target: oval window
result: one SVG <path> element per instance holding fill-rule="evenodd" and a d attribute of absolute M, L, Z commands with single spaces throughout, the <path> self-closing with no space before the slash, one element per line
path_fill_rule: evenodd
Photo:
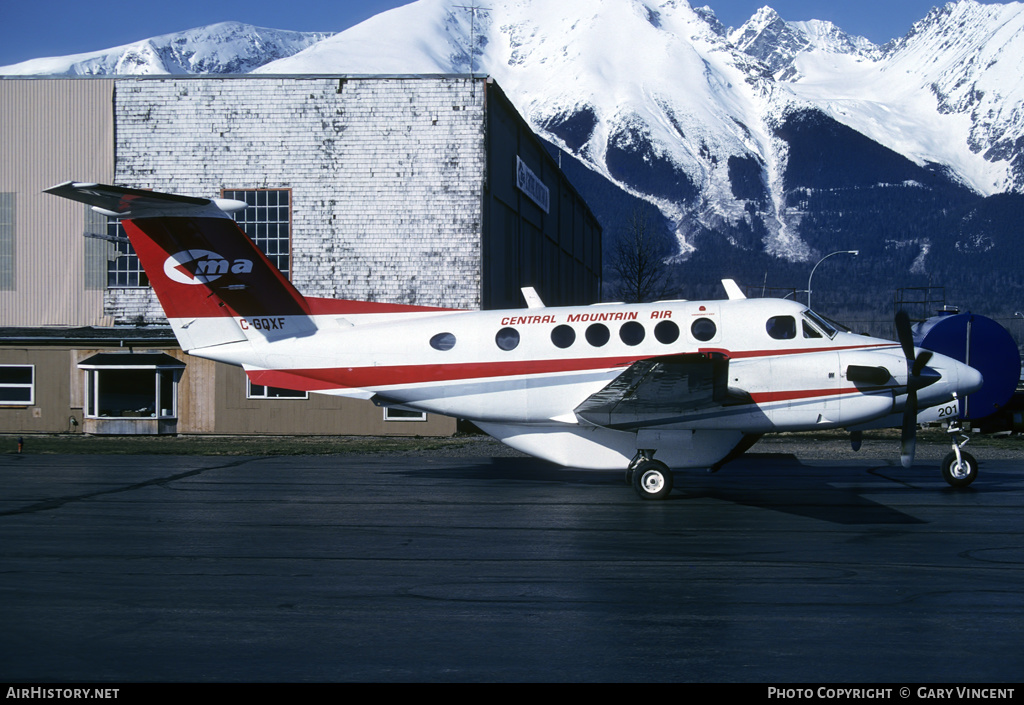
<path fill-rule="evenodd" d="M 499 348 L 506 351 L 510 351 L 514 349 L 519 345 L 520 339 L 520 334 L 515 328 L 507 327 L 498 331 L 495 338 L 496 343 Z"/>
<path fill-rule="evenodd" d="M 455 346 L 456 340 L 455 336 L 449 332 L 444 332 L 433 336 L 430 340 L 430 346 L 435 349 L 441 351 L 446 351 L 450 350 Z"/>
<path fill-rule="evenodd" d="M 551 339 L 554 345 L 560 348 L 568 348 L 575 342 L 576 336 L 574 329 L 570 326 L 562 324 L 554 328 L 551 333 Z"/>
<path fill-rule="evenodd" d="M 717 333 L 717 326 L 713 321 L 707 318 L 698 318 L 691 326 L 691 333 L 696 340 L 704 342 L 712 340 Z"/>
<path fill-rule="evenodd" d="M 622 325 L 619 332 L 621 341 L 630 346 L 635 346 L 641 343 L 645 337 L 645 329 L 641 323 L 634 321 L 629 321 Z"/>
<path fill-rule="evenodd" d="M 595 347 L 600 347 L 606 344 L 610 338 L 610 333 L 608 328 L 604 324 L 593 324 L 587 328 L 585 335 L 588 342 Z"/>
<path fill-rule="evenodd" d="M 657 340 L 664 344 L 669 344 L 673 343 L 679 338 L 680 332 L 676 323 L 670 320 L 664 320 L 655 325 L 654 334 Z"/>

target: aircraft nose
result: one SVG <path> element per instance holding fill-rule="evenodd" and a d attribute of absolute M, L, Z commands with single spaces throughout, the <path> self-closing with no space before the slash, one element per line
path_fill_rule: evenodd
<path fill-rule="evenodd" d="M 979 390 L 983 384 L 983 376 L 978 370 L 963 363 L 958 363 L 957 368 L 957 383 L 956 388 L 959 395 L 967 395 Z"/>

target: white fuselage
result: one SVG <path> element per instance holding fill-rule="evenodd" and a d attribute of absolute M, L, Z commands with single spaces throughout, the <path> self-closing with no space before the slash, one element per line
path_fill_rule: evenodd
<path fill-rule="evenodd" d="M 639 360 L 699 353 L 728 358 L 728 387 L 744 397 L 733 404 L 695 411 L 656 428 L 667 446 L 693 446 L 694 431 L 706 440 L 718 433 L 721 448 L 733 447 L 744 435 L 853 426 L 898 412 L 906 398 L 907 362 L 896 342 L 835 331 L 794 302 L 774 299 L 746 299 L 731 301 L 676 301 L 631 305 L 619 304 L 492 311 L 446 311 L 311 317 L 312 321 L 291 317 L 263 320 L 230 319 L 244 331 L 248 341 L 189 351 L 193 354 L 243 365 L 256 384 L 367 398 L 472 420 L 495 436 L 563 464 L 587 467 L 618 467 L 645 443 L 654 443 L 641 418 L 627 430 L 597 427 L 574 414 L 574 410 Z M 950 400 L 956 391 L 981 383 L 976 371 L 937 354 L 928 363 L 943 379 L 918 393 L 921 409 Z M 612 458 L 594 459 L 571 443 L 556 452 L 551 434 L 565 434 L 613 447 Z M 892 375 L 885 384 L 853 384 L 845 374 L 850 365 L 885 369 Z M 707 465 L 707 459 L 692 451 L 676 463 Z"/>

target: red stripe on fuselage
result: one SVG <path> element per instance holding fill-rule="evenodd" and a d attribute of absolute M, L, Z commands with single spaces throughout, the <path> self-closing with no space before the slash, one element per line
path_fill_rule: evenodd
<path fill-rule="evenodd" d="M 407 365 L 364 367 L 319 368 L 276 370 L 251 370 L 247 372 L 252 381 L 262 385 L 310 391 L 343 388 L 370 388 L 386 386 L 505 377 L 580 371 L 595 371 L 618 367 L 627 367 L 638 360 L 634 357 L 618 358 L 595 358 L 446 364 L 440 365 Z"/>
<path fill-rule="evenodd" d="M 758 393 L 750 394 L 753 401 L 758 404 L 782 401 L 791 401 L 801 399 L 808 399 L 835 396 L 839 396 L 856 393 L 860 394 L 864 391 L 855 387 L 842 389 L 837 388 L 825 389 L 793 390 Z"/>

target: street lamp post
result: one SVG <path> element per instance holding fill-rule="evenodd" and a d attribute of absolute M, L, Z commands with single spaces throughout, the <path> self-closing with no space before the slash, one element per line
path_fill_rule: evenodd
<path fill-rule="evenodd" d="M 844 254 L 851 254 L 855 256 L 859 256 L 859 250 L 850 250 L 846 251 L 835 251 L 823 257 L 816 263 L 809 276 L 807 292 L 808 294 L 808 308 L 811 308 L 811 294 L 812 288 L 811 284 L 815 270 L 824 260 L 835 255 Z"/>

